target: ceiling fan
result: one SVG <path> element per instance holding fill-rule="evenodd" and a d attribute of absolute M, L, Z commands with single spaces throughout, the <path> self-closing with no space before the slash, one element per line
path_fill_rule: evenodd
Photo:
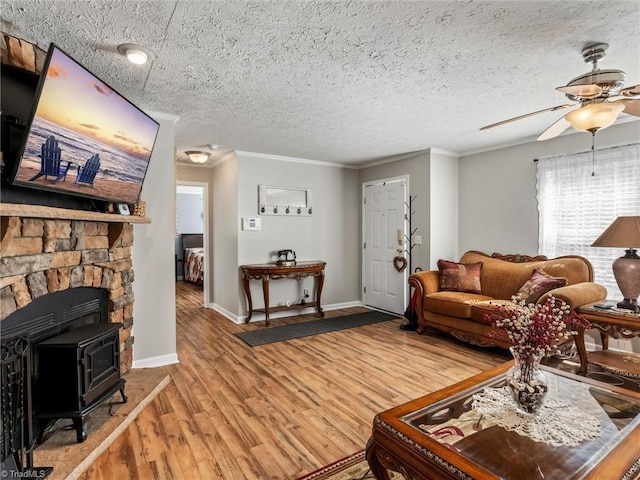
<path fill-rule="evenodd" d="M 615 69 L 598 70 L 598 62 L 606 55 L 609 45 L 605 43 L 599 43 L 585 47 L 581 52 L 585 62 L 592 64 L 592 70 L 573 79 L 565 86 L 555 88 L 565 94 L 573 103 L 564 104 L 536 111 L 482 127 L 480 130 L 485 130 L 542 113 L 555 111 L 570 107 L 577 106 L 546 129 L 537 139 L 539 141 L 553 138 L 558 136 L 571 126 L 576 130 L 587 131 L 595 135 L 595 132 L 611 125 L 616 121 L 620 112 L 640 117 L 640 84 L 624 88 L 625 75 L 623 71 Z"/>

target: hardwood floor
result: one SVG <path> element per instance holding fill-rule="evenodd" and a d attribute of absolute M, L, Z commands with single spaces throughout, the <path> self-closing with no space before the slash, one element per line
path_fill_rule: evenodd
<path fill-rule="evenodd" d="M 401 330 L 402 319 L 251 348 L 235 336 L 236 332 L 264 328 L 263 322 L 239 326 L 211 310 L 203 308 L 200 288 L 180 281 L 176 286 L 178 364 L 163 367 L 173 380 L 81 478 L 85 480 L 140 479 L 185 479 L 280 480 L 293 479 L 364 448 L 370 435 L 374 414 L 444 387 L 505 361 L 507 357 L 498 352 L 470 347 L 444 336 L 418 334 Z M 273 326 L 319 318 L 315 314 L 271 320 Z M 325 312 L 327 317 L 360 312 L 361 308 Z"/>

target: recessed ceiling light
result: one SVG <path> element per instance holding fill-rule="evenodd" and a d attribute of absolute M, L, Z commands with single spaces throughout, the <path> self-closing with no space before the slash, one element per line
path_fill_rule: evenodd
<path fill-rule="evenodd" d="M 118 52 L 127 57 L 128 60 L 133 63 L 138 65 L 142 65 L 146 63 L 150 56 L 148 52 L 142 47 L 138 45 L 132 44 L 122 44 L 118 46 Z"/>

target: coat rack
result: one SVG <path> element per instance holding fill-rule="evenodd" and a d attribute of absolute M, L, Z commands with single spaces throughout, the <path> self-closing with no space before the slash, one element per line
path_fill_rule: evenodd
<path fill-rule="evenodd" d="M 409 196 L 408 204 L 405 200 L 405 204 L 407 210 L 404 216 L 406 222 L 408 222 L 408 234 L 404 235 L 408 247 L 404 249 L 408 257 L 409 274 L 413 273 L 412 262 L 412 251 L 415 245 L 413 238 L 418 228 L 414 228 L 412 222 L 412 218 L 415 212 L 413 209 L 413 203 L 417 195 Z M 404 330 L 413 331 L 417 330 L 418 324 L 414 318 L 414 314 L 412 304 L 412 300 L 411 289 L 409 289 L 408 307 L 405 316 L 408 312 L 408 323 L 401 325 L 400 328 Z"/>

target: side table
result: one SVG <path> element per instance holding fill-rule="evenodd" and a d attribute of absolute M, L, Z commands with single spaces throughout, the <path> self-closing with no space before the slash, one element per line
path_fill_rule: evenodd
<path fill-rule="evenodd" d="M 265 313 L 265 326 L 270 326 L 270 312 L 282 311 L 292 308 L 302 308 L 315 307 L 319 316 L 324 317 L 324 312 L 321 306 L 321 295 L 324 282 L 324 270 L 327 262 L 321 261 L 303 261 L 290 264 L 280 264 L 276 263 L 245 265 L 240 266 L 242 274 L 241 278 L 248 305 L 248 315 L 245 323 L 249 323 L 254 311 Z M 316 277 L 315 300 L 306 302 L 303 298 L 300 303 L 290 304 L 286 306 L 279 306 L 269 307 L 269 288 L 270 280 L 287 279 L 299 280 L 306 277 Z M 261 280 L 264 300 L 264 308 L 254 310 L 249 282 L 252 279 Z"/>
<path fill-rule="evenodd" d="M 609 336 L 616 339 L 623 338 L 627 339 L 640 336 L 640 314 L 627 310 L 616 308 L 614 302 L 598 302 L 579 307 L 575 310 L 591 323 L 591 328 L 599 330 L 602 344 L 602 351 L 589 352 L 588 357 L 591 362 L 600 365 L 607 370 L 623 375 L 640 378 L 640 355 L 636 353 L 614 351 L 608 350 L 608 342 Z M 578 328 L 575 341 L 580 361 L 579 373 L 586 376 L 588 359 L 584 339 L 584 328 Z M 611 307 L 607 308 L 596 307 L 603 304 Z"/>

